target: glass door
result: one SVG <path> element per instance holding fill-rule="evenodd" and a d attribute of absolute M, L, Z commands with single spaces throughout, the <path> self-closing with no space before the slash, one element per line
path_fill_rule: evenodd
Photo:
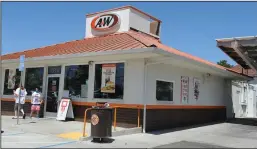
<path fill-rule="evenodd" d="M 58 105 L 59 95 L 59 87 L 60 77 L 48 77 L 47 86 L 47 93 L 46 110 L 46 116 L 55 117 L 57 116 Z"/>

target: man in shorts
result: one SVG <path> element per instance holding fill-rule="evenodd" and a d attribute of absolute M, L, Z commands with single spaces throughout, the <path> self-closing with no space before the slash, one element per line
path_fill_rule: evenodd
<path fill-rule="evenodd" d="M 40 105 L 42 104 L 42 101 L 40 97 L 40 92 L 39 94 L 38 88 L 36 88 L 32 95 L 31 102 L 31 109 L 30 118 L 32 118 L 33 113 L 36 112 L 37 114 L 37 118 L 39 118 Z"/>
<path fill-rule="evenodd" d="M 14 120 L 17 116 L 18 112 L 18 106 L 23 115 L 23 119 L 25 119 L 26 115 L 23 108 L 24 106 L 27 93 L 25 88 L 21 85 L 20 86 L 20 87 L 15 90 L 17 91 L 14 91 L 15 101 L 14 112 L 15 110 L 15 117 L 13 117 Z M 20 95 L 20 105 L 19 102 L 19 93 Z"/>

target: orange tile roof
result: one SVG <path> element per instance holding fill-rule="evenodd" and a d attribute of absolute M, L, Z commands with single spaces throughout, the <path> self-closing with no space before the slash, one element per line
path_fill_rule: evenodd
<path fill-rule="evenodd" d="M 200 58 L 189 54 L 178 50 L 174 48 L 169 47 L 163 44 L 157 40 L 151 37 L 150 36 L 143 33 L 131 32 L 130 34 L 135 38 L 144 43 L 146 43 L 150 45 L 154 45 L 158 47 L 159 48 L 174 54 L 191 59 L 197 61 L 201 63 L 207 64 L 207 65 L 216 67 L 217 68 L 230 71 L 236 73 L 238 73 L 238 72 L 232 69 L 221 66 Z M 244 74 L 239 73 L 239 74 L 247 76 L 249 76 Z"/>
<path fill-rule="evenodd" d="M 239 65 L 237 65 L 231 68 L 231 69 L 239 73 L 246 74 L 244 75 L 253 76 L 251 77 L 256 76 L 257 72 L 255 70 L 251 69 L 245 69 Z"/>
<path fill-rule="evenodd" d="M 123 50 L 141 48 L 145 48 L 148 46 L 143 43 L 140 42 L 135 39 L 128 33 L 123 32 L 125 33 L 111 34 L 111 35 L 88 38 L 80 40 L 71 41 L 59 44 L 43 47 L 25 51 L 21 52 L 4 55 L 2 56 L 2 60 L 13 59 L 18 59 L 20 55 L 24 54 L 26 58 L 38 57 L 47 56 L 52 56 L 70 54 L 88 52 L 97 52 L 113 50 Z"/>
<path fill-rule="evenodd" d="M 163 44 L 157 39 L 147 34 L 139 32 L 134 31 L 130 31 L 121 33 L 117 33 L 104 36 L 95 37 L 72 41 L 54 45 L 44 47 L 11 54 L 3 55 L 2 60 L 14 59 L 18 59 L 20 55 L 24 54 L 27 58 L 47 56 L 54 56 L 59 55 L 72 54 L 86 52 L 96 52 L 107 51 L 124 50 L 150 47 L 154 45 L 159 48 L 174 54 L 206 64 L 221 69 L 226 70 L 243 75 L 237 71 L 215 64 L 197 57 L 167 46 Z"/>

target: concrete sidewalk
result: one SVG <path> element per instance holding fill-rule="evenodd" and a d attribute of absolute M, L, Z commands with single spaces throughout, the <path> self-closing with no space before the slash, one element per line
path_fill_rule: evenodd
<path fill-rule="evenodd" d="M 54 118 L 41 118 L 39 119 L 35 118 L 29 119 L 31 118 L 21 119 L 19 121 L 19 125 L 17 125 L 17 119 L 12 119 L 12 117 L 10 116 L 2 116 L 2 121 L 5 123 L 2 123 L 2 127 L 7 129 L 10 130 L 14 130 L 27 132 L 45 135 L 54 135 L 60 137 L 69 139 L 78 140 L 82 136 L 83 128 L 83 122 L 73 121 L 58 121 Z M 87 122 L 86 127 L 86 132 L 87 136 L 90 136 L 91 124 Z M 125 129 L 126 128 L 116 127 L 116 131 L 120 131 Z"/>
<path fill-rule="evenodd" d="M 144 133 L 112 137 L 113 140 L 107 143 L 95 143 L 90 141 L 80 141 L 70 138 L 59 137 L 58 134 L 63 133 L 75 132 L 77 131 L 81 132 L 83 126 L 81 122 L 60 122 L 53 119 L 42 119 L 35 123 L 30 123 L 30 120 L 21 120 L 22 124 L 17 126 L 16 124 L 16 120 L 12 120 L 11 117 L 2 116 L 2 124 L 4 132 L 2 135 L 2 148 L 19 148 L 23 147 L 34 148 L 164 148 L 187 148 L 191 147 L 204 148 L 202 147 L 215 148 L 225 147 L 234 148 L 257 148 L 257 127 L 249 125 L 228 123 L 223 123 L 204 126 L 200 127 L 174 131 L 159 131 L 143 134 Z"/>

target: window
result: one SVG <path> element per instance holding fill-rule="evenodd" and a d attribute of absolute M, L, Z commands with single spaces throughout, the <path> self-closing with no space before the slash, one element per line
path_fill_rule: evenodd
<path fill-rule="evenodd" d="M 6 95 L 13 95 L 13 90 L 17 89 L 20 83 L 20 78 L 21 74 L 19 70 L 17 69 L 6 69 L 5 71 L 5 75 L 4 90 L 3 94 Z"/>
<path fill-rule="evenodd" d="M 64 86 L 64 90 L 68 91 L 69 97 L 74 98 L 87 98 L 88 96 L 88 78 L 89 66 L 87 65 L 73 65 L 69 66 L 66 66 L 65 69 L 65 75 Z"/>
<path fill-rule="evenodd" d="M 159 101 L 173 101 L 173 82 L 169 82 L 157 80 L 156 83 L 156 99 Z"/>
<path fill-rule="evenodd" d="M 37 68 L 26 68 L 25 81 L 25 87 L 28 94 L 28 95 L 32 95 L 32 92 L 35 91 L 35 88 L 39 88 L 38 89 L 42 94 L 43 84 L 43 79 L 44 71 L 44 67 L 39 67 Z"/>
<path fill-rule="evenodd" d="M 115 64 L 96 64 L 95 67 L 95 77 L 94 94 L 94 98 L 98 98 L 117 99 L 123 99 L 124 87 L 124 63 L 117 63 Z"/>

